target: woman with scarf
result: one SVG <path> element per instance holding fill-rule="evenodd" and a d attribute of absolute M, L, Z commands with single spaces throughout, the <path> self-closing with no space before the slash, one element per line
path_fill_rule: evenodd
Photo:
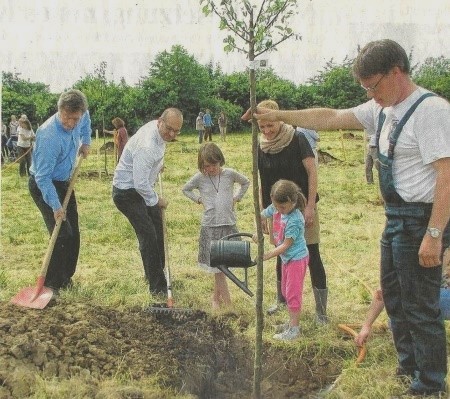
<path fill-rule="evenodd" d="M 318 213 L 316 204 L 319 199 L 317 192 L 318 179 L 314 153 L 304 134 L 305 129 L 300 128 L 296 130 L 293 126 L 280 122 L 266 121 L 259 118 L 258 123 L 261 132 L 258 151 L 258 167 L 261 185 L 261 205 L 264 209 L 271 203 L 270 194 L 272 185 L 280 179 L 286 179 L 295 182 L 301 189 L 307 200 L 304 214 L 306 225 L 305 236 L 310 258 L 309 267 L 316 307 L 316 321 L 320 324 L 326 324 L 328 320 L 326 313 L 328 292 L 325 271 L 319 251 L 319 234 L 320 230 Z M 277 281 L 277 303 L 268 309 L 269 314 L 276 312 L 285 301 L 281 292 L 281 260 L 278 256 L 276 265 Z M 267 109 L 279 109 L 278 104 L 272 100 L 266 100 L 257 105 Z"/>

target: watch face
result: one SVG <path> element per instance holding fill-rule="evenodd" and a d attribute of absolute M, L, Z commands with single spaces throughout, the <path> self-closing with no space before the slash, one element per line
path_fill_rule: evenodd
<path fill-rule="evenodd" d="M 438 238 L 440 234 L 440 231 L 438 229 L 434 228 L 429 228 L 428 231 L 431 236 L 431 237 L 436 238 Z"/>

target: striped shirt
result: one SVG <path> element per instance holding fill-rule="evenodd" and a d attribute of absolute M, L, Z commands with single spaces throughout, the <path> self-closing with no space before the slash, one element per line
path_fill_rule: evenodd
<path fill-rule="evenodd" d="M 51 117 L 38 128 L 36 132 L 36 139 L 32 155 L 32 164 L 30 170 L 30 174 L 34 176 L 36 183 L 42 194 L 45 202 L 55 211 L 62 207 L 54 185 L 51 181 L 68 181 L 75 164 L 78 150 L 81 144 L 91 145 L 91 122 L 89 112 L 85 111 L 77 125 L 71 131 L 66 131 L 61 123 L 58 112 Z"/>
<path fill-rule="evenodd" d="M 157 125 L 158 121 L 153 120 L 141 127 L 128 141 L 124 149 L 114 173 L 113 184 L 117 189 L 127 189 L 134 188 L 143 198 L 147 206 L 155 206 L 158 202 L 158 196 L 154 189 L 154 185 L 158 175 L 163 165 L 166 144 L 161 136 Z"/>

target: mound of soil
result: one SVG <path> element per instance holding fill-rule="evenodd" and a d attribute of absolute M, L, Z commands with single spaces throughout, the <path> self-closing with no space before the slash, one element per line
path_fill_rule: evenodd
<path fill-rule="evenodd" d="M 211 317 L 202 312 L 194 312 L 188 315 L 155 315 L 141 309 L 132 309 L 122 312 L 114 309 L 95 306 L 90 304 L 66 303 L 60 300 L 43 310 L 22 308 L 8 303 L 0 303 L 0 399 L 28 397 L 35 392 L 38 379 L 63 381 L 79 376 L 88 377 L 92 382 L 124 378 L 128 381 L 138 381 L 154 375 L 160 387 L 200 398 L 251 398 L 253 379 L 253 347 L 229 326 L 229 320 L 240 321 L 234 314 Z M 312 355 L 311 359 L 293 360 L 290 355 L 280 353 L 268 347 L 265 351 L 264 372 L 268 377 L 263 382 L 264 398 L 300 398 L 324 385 L 337 371 L 334 366 L 325 364 Z M 136 389 L 132 392 L 116 389 L 114 398 L 146 398 L 145 393 Z M 96 398 L 104 397 L 96 390 L 94 382 L 89 397 Z"/>

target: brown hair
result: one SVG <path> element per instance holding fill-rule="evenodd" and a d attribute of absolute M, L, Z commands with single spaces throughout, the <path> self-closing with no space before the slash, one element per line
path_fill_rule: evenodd
<path fill-rule="evenodd" d="M 112 121 L 112 123 L 116 128 L 120 128 L 125 126 L 125 122 L 120 118 L 119 117 L 115 117 Z"/>
<path fill-rule="evenodd" d="M 272 186 L 270 195 L 272 200 L 279 203 L 294 202 L 299 210 L 303 212 L 306 206 L 306 199 L 301 190 L 299 186 L 290 180 L 280 179 Z"/>
<path fill-rule="evenodd" d="M 199 148 L 198 155 L 198 167 L 199 171 L 203 173 L 204 167 L 205 162 L 212 164 L 216 164 L 219 163 L 222 167 L 225 163 L 225 158 L 221 150 L 215 143 L 209 142 L 210 143 L 205 143 Z"/>
<path fill-rule="evenodd" d="M 410 63 L 407 55 L 405 51 L 397 42 L 387 39 L 370 42 L 361 49 L 353 65 L 353 75 L 358 79 L 365 79 L 378 74 L 387 74 L 392 68 L 397 67 L 404 73 L 409 74 L 410 72 Z"/>
<path fill-rule="evenodd" d="M 30 121 L 27 119 L 22 119 L 22 117 L 19 121 L 23 123 L 26 127 L 27 130 L 32 130 L 32 126 Z"/>

